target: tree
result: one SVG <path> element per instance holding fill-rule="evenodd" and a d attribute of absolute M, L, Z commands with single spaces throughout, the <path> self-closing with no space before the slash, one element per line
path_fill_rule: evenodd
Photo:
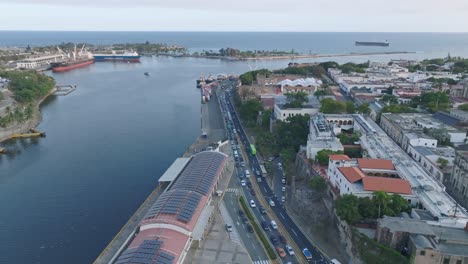
<path fill-rule="evenodd" d="M 343 154 L 343 151 L 334 151 L 327 149 L 323 149 L 318 152 L 316 156 L 316 159 L 319 164 L 323 166 L 327 166 L 329 162 L 329 155 L 338 154 Z"/>
<path fill-rule="evenodd" d="M 442 170 L 444 168 L 448 165 L 449 161 L 448 160 L 441 157 L 440 156 L 437 160 L 437 162 Z"/>
<path fill-rule="evenodd" d="M 385 94 L 381 99 L 380 101 L 385 102 L 383 103 L 394 104 L 398 104 L 398 100 L 396 96 L 387 94 Z"/>
<path fill-rule="evenodd" d="M 360 105 L 356 108 L 356 112 L 362 114 L 367 115 L 371 113 L 371 109 L 370 108 L 369 103 L 364 103 Z"/>
<path fill-rule="evenodd" d="M 458 108 L 459 110 L 468 111 L 468 103 L 466 104 L 460 105 Z"/>
<path fill-rule="evenodd" d="M 378 205 L 378 213 L 377 218 L 380 218 L 382 213 L 387 214 L 385 213 L 389 210 L 388 205 L 390 201 L 390 199 L 387 193 L 382 191 L 375 191 L 374 194 L 373 199 L 374 203 Z"/>
<path fill-rule="evenodd" d="M 308 102 L 308 94 L 302 91 L 297 91 L 299 92 L 289 92 L 285 94 L 288 102 L 285 106 L 287 107 L 294 108 L 300 108 L 302 107 L 304 103 Z"/>
<path fill-rule="evenodd" d="M 332 114 L 341 113 L 345 111 L 346 110 L 346 106 L 344 103 L 337 101 L 336 101 L 331 98 L 326 98 L 322 100 L 321 99 L 321 103 L 320 112 L 327 114 Z"/>
<path fill-rule="evenodd" d="M 327 95 L 327 91 L 324 89 L 320 89 L 322 90 L 318 90 L 314 93 L 314 97 L 315 95 L 319 101 L 321 97 Z"/>
<path fill-rule="evenodd" d="M 348 113 L 355 113 L 355 110 L 356 108 L 353 102 L 351 101 L 346 101 L 345 106 L 347 114 Z"/>
<path fill-rule="evenodd" d="M 248 100 L 241 104 L 239 111 L 240 114 L 243 119 L 248 123 L 256 123 L 259 112 L 263 110 L 263 106 L 261 102 L 255 99 L 250 99 L 252 100 Z"/>
<path fill-rule="evenodd" d="M 359 221 L 362 217 L 359 212 L 358 205 L 359 207 L 359 201 L 357 197 L 353 195 L 349 194 L 345 194 L 337 199 L 336 202 L 336 211 L 339 217 L 343 220 L 350 224 L 353 224 Z"/>
<path fill-rule="evenodd" d="M 309 186 L 313 189 L 318 192 L 324 192 L 327 188 L 327 184 L 325 180 L 321 177 L 319 176 L 315 176 L 317 177 L 313 177 L 309 182 Z"/>
<path fill-rule="evenodd" d="M 402 212 L 408 212 L 410 208 L 408 203 L 409 202 L 400 195 L 396 194 L 392 194 L 390 197 L 390 203 L 389 205 L 394 216 Z"/>

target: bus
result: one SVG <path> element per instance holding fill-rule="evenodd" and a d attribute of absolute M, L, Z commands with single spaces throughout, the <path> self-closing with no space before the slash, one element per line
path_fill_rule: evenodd
<path fill-rule="evenodd" d="M 254 145 L 252 144 L 250 144 L 250 148 L 252 155 L 256 155 L 256 149 Z"/>
<path fill-rule="evenodd" d="M 267 172 L 264 166 L 265 165 L 260 165 L 260 169 L 263 176 L 266 176 Z"/>

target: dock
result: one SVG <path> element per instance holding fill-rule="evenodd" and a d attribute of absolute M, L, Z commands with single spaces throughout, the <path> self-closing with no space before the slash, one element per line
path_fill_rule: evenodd
<path fill-rule="evenodd" d="M 30 129 L 30 132 L 28 133 L 16 133 L 11 135 L 10 138 L 11 139 L 25 138 L 34 137 L 44 137 L 46 136 L 45 132 L 42 132 L 38 130 L 34 129 Z"/>
<path fill-rule="evenodd" d="M 56 92 L 55 90 L 54 95 L 60 96 L 64 96 L 69 94 L 75 90 L 76 90 L 77 86 L 76 84 L 74 85 L 61 85 L 54 87 L 56 88 Z"/>

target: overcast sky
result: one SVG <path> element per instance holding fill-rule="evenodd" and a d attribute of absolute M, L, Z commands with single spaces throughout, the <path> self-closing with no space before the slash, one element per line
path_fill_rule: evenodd
<path fill-rule="evenodd" d="M 303 31 L 374 32 L 468 32 L 468 0 L 301 0 L 124 0 L 0 0 L 0 30 L 35 30 L 138 31 Z"/>

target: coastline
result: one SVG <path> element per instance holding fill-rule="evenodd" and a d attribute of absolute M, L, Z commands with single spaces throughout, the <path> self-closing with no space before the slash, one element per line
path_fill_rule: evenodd
<path fill-rule="evenodd" d="M 9 140 L 12 134 L 19 133 L 26 133 L 31 129 L 35 128 L 39 125 L 42 120 L 42 115 L 40 110 L 40 106 L 43 102 L 46 99 L 53 94 L 57 90 L 54 86 L 48 93 L 48 94 L 43 97 L 36 102 L 34 108 L 33 116 L 28 120 L 24 122 L 20 123 L 15 123 L 11 125 L 4 128 L 0 128 L 0 143 Z"/>
<path fill-rule="evenodd" d="M 216 56 L 211 56 L 189 55 L 185 55 L 163 54 L 154 54 L 155 56 L 178 57 L 202 58 L 209 59 L 216 59 L 232 61 L 238 61 L 261 60 L 281 60 L 290 59 L 288 60 L 297 59 L 317 58 L 330 57 L 342 57 L 365 56 L 390 55 L 407 54 L 413 54 L 417 52 L 401 51 L 388 51 L 386 52 L 366 52 L 350 53 L 328 54 L 308 54 L 286 55 L 271 56 L 249 57 L 238 57 Z"/>

